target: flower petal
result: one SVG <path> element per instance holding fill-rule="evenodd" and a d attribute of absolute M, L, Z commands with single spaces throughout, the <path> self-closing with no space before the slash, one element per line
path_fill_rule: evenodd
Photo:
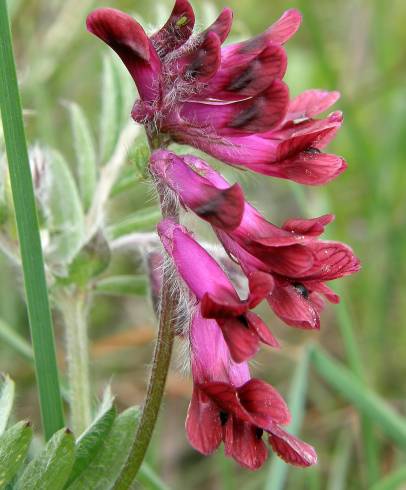
<path fill-rule="evenodd" d="M 297 96 L 290 102 L 287 117 L 286 115 L 286 120 L 292 120 L 306 118 L 310 118 L 323 112 L 335 103 L 340 97 L 340 93 L 337 91 L 327 91 L 314 89 L 305 91 Z"/>
<path fill-rule="evenodd" d="M 277 316 L 278 316 L 286 323 L 291 326 L 306 329 L 320 329 L 320 320 L 317 308 L 307 299 L 292 285 L 287 285 L 285 286 L 276 286 L 272 294 L 268 299 L 269 304 Z"/>
<path fill-rule="evenodd" d="M 245 468 L 252 470 L 257 470 L 263 466 L 268 456 L 268 450 L 262 438 L 262 431 L 251 424 L 237 420 L 233 417 L 230 423 L 230 428 L 228 432 L 233 434 L 225 438 L 225 452 L 227 456 L 231 456 L 238 464 Z"/>
<path fill-rule="evenodd" d="M 252 273 L 248 276 L 249 284 L 249 292 L 250 292 L 248 301 L 250 308 L 254 308 L 264 299 L 270 294 L 271 294 L 275 284 L 273 279 L 271 275 L 267 273 L 258 271 Z"/>
<path fill-rule="evenodd" d="M 320 217 L 315 218 L 311 219 L 305 219 L 295 218 L 289 219 L 283 224 L 282 228 L 287 231 L 289 231 L 296 234 L 316 237 L 324 233 L 325 226 L 329 224 L 334 220 L 335 216 L 331 214 L 327 214 Z"/>
<path fill-rule="evenodd" d="M 204 90 L 198 95 L 200 99 L 209 98 L 226 101 L 232 101 L 255 96 L 263 91 L 268 87 L 271 80 L 275 78 L 282 79 L 286 71 L 287 59 L 285 51 L 280 45 L 265 43 L 262 50 L 258 52 L 241 53 L 237 50 L 225 58 L 222 57 L 220 68 L 216 74 L 211 80 L 206 90 Z"/>
<path fill-rule="evenodd" d="M 221 423 L 219 414 L 219 410 L 215 403 L 201 390 L 195 386 L 193 390 L 192 398 L 189 406 L 185 425 L 188 439 L 191 445 L 198 451 L 205 455 L 209 455 L 215 451 L 221 443 L 222 437 Z"/>
<path fill-rule="evenodd" d="M 277 79 L 272 81 L 268 88 L 254 98 L 228 104 L 204 103 L 188 102 L 184 103 L 181 112 L 181 116 L 185 121 L 183 131 L 187 133 L 187 124 L 194 126 L 199 125 L 201 131 L 205 131 L 209 134 L 221 135 L 225 136 L 235 134 L 264 132 L 279 124 L 285 115 L 288 101 L 288 90 L 286 85 L 281 81 Z M 181 133 L 179 138 L 184 138 Z"/>
<path fill-rule="evenodd" d="M 219 69 L 221 57 L 221 43 L 218 35 L 214 32 L 208 32 L 203 39 L 201 43 L 197 44 L 192 50 L 188 52 L 179 60 L 177 62 L 176 77 L 180 72 L 186 81 L 193 81 L 208 82 L 215 74 Z"/>
<path fill-rule="evenodd" d="M 206 295 L 212 295 L 214 304 L 222 305 L 232 310 L 246 309 L 246 306 L 241 306 L 241 302 L 233 286 L 224 272 L 221 268 L 205 249 L 198 244 L 184 228 L 168 218 L 158 224 L 158 232 L 162 242 L 168 254 L 172 256 L 176 267 L 180 275 L 199 301 Z"/>
<path fill-rule="evenodd" d="M 276 389 L 262 380 L 253 378 L 238 389 L 238 396 L 243 406 L 253 418 L 258 426 L 266 430 L 268 426 L 273 427 L 273 423 L 285 425 L 290 422 L 290 414 L 286 403 Z"/>
<path fill-rule="evenodd" d="M 221 44 L 225 41 L 231 29 L 233 20 L 233 11 L 229 8 L 224 8 L 216 20 L 205 30 L 200 35 L 205 36 L 208 32 L 212 32 L 216 34 L 220 38 Z"/>
<path fill-rule="evenodd" d="M 313 465 L 317 463 L 317 455 L 313 447 L 305 443 L 299 439 L 287 433 L 275 425 L 269 435 L 269 441 L 274 451 L 286 462 L 295 466 L 306 467 Z"/>
<path fill-rule="evenodd" d="M 302 17 L 299 11 L 295 9 L 289 9 L 268 29 L 268 33 L 270 37 L 273 42 L 282 44 L 289 40 L 297 31 L 299 29 L 302 19 Z"/>
<path fill-rule="evenodd" d="M 215 226 L 227 230 L 232 230 L 240 224 L 244 210 L 245 201 L 241 186 L 237 184 L 230 187 L 220 188 L 214 185 L 203 175 L 185 163 L 185 159 L 165 150 L 158 150 L 153 153 L 150 160 L 150 168 L 154 175 L 177 194 L 182 204 L 192 210 L 200 217 Z"/>
<path fill-rule="evenodd" d="M 313 268 L 306 274 L 306 280 L 329 281 L 352 274 L 360 270 L 360 262 L 350 247 L 340 242 L 326 241 L 321 241 L 319 242 L 315 242 L 312 248 L 315 255 L 315 260 Z"/>
<path fill-rule="evenodd" d="M 168 20 L 163 27 L 150 38 L 156 49 L 161 59 L 171 52 L 177 49 L 181 46 L 188 40 L 192 33 L 195 22 L 195 17 L 193 9 L 188 0 L 176 0 L 174 7 Z"/>
<path fill-rule="evenodd" d="M 102 40 L 112 48 L 120 57 L 136 83 L 139 92 L 142 99 L 149 101 L 153 101 L 158 97 L 159 91 L 159 78 L 161 67 L 159 58 L 148 37 L 139 23 L 135 21 L 132 17 L 118 10 L 109 8 L 100 8 L 91 12 L 87 18 L 87 29 Z"/>

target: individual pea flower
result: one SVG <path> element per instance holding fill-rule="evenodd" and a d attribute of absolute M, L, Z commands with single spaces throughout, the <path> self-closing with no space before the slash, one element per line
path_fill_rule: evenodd
<path fill-rule="evenodd" d="M 269 293 L 273 286 L 272 276 L 258 272 L 249 275 L 249 297 L 245 300 L 241 300 L 233 285 L 223 270 L 207 251 L 195 241 L 185 228 L 169 219 L 165 219 L 158 226 L 158 233 L 167 252 L 172 259 L 178 273 L 188 287 L 191 295 L 199 305 L 202 317 L 215 319 L 219 326 L 230 351 L 231 356 L 235 362 L 242 362 L 254 356 L 258 350 L 260 342 L 276 347 L 279 345 L 261 318 L 250 310 L 259 304 Z"/>
<path fill-rule="evenodd" d="M 312 447 L 289 434 L 280 427 L 290 422 L 290 416 L 288 407 L 276 389 L 260 379 L 251 378 L 247 362 L 236 363 L 231 356 L 218 324 L 214 321 L 203 318 L 200 310 L 196 309 L 192 319 L 189 337 L 190 343 L 191 364 L 194 386 L 186 422 L 186 430 L 189 441 L 194 448 L 205 455 L 212 454 L 223 441 L 226 455 L 232 458 L 242 466 L 252 470 L 259 469 L 267 459 L 268 449 L 263 439 L 263 434 L 267 433 L 269 443 L 274 451 L 286 462 L 298 466 L 306 467 L 317 463 L 317 455 Z"/>
<path fill-rule="evenodd" d="M 226 196 L 234 188 L 217 172 L 201 159 L 188 155 L 178 156 L 165 150 L 160 150 L 153 153 L 150 166 L 152 173 L 175 192 L 182 204 L 210 223 L 229 255 L 238 262 L 248 277 L 253 273 L 260 272 L 267 274 L 271 277 L 273 286 L 266 298 L 275 313 L 289 325 L 304 328 L 319 328 L 320 324 L 319 314 L 323 306 L 320 294 L 324 295 L 331 303 L 338 303 L 339 297 L 324 283 L 357 272 L 360 267 L 359 261 L 349 247 L 343 243 L 317 239 L 324 231 L 325 226 L 333 220 L 334 215 L 327 215 L 312 219 L 290 219 L 280 228 L 269 222 L 251 205 L 240 196 L 238 206 L 234 206 L 233 216 L 238 216 L 231 227 L 227 226 L 227 214 L 228 208 Z"/>

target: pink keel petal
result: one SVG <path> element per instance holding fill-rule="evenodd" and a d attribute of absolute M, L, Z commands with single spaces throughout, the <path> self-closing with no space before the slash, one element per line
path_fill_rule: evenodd
<path fill-rule="evenodd" d="M 174 190 L 179 197 L 181 202 L 187 207 L 191 209 L 199 216 L 212 224 L 222 229 L 230 230 L 235 228 L 240 224 L 244 209 L 244 196 L 240 185 L 236 183 L 233 187 L 218 188 L 202 175 L 186 164 L 184 159 L 170 152 L 163 150 L 153 152 L 151 159 L 150 167 L 152 171 L 157 177 Z"/>
<path fill-rule="evenodd" d="M 233 318 L 229 318 L 217 321 L 222 331 L 225 340 L 229 349 L 231 357 L 235 363 L 241 363 L 250 359 L 255 356 L 259 349 L 259 344 L 260 340 L 255 330 L 250 327 L 248 322 L 244 317 L 240 318 L 237 317 Z"/>
<path fill-rule="evenodd" d="M 209 383 L 203 383 L 199 385 L 199 389 L 203 391 L 220 409 L 226 413 L 237 417 L 239 420 L 251 423 L 252 419 L 242 406 L 239 400 L 236 389 L 230 384 L 222 382 L 213 382 Z"/>
<path fill-rule="evenodd" d="M 186 421 L 186 430 L 188 439 L 191 445 L 198 451 L 205 455 L 210 454 L 216 450 L 220 444 L 222 439 L 222 434 L 221 425 L 218 408 L 216 406 L 206 394 L 196 387 L 194 387 L 192 398 L 188 410 Z"/>
<path fill-rule="evenodd" d="M 195 80 L 193 81 L 207 82 L 215 75 L 220 65 L 220 61 L 221 57 L 220 50 L 221 43 L 219 37 L 213 32 L 208 32 L 200 44 L 199 44 L 177 62 L 177 71 L 183 74 L 183 77 L 188 81 Z"/>
<path fill-rule="evenodd" d="M 288 407 L 282 397 L 275 388 L 261 380 L 255 378 L 250 380 L 238 389 L 238 395 L 241 402 L 244 407 L 250 414 L 253 418 L 257 426 L 267 429 L 268 424 L 273 427 L 272 423 L 287 425 L 290 421 L 290 415 Z"/>
<path fill-rule="evenodd" d="M 299 439 L 289 434 L 275 425 L 274 428 L 269 431 L 269 441 L 274 451 L 286 462 L 295 466 L 306 467 L 313 465 L 317 463 L 317 455 L 313 447 L 305 443 Z"/>

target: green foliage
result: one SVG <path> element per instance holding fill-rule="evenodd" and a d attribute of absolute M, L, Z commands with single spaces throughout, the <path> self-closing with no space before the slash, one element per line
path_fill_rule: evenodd
<path fill-rule="evenodd" d="M 110 431 L 105 438 L 101 447 L 95 460 L 91 461 L 74 482 L 69 486 L 69 490 L 86 490 L 91 488 L 95 490 L 103 490 L 112 486 L 118 476 L 119 472 L 125 461 L 134 437 L 135 431 L 138 423 L 140 412 L 137 407 L 132 407 L 121 414 L 116 418 Z"/>
<path fill-rule="evenodd" d="M 84 239 L 85 230 L 84 213 L 76 184 L 64 158 L 60 153 L 54 150 L 50 150 L 48 154 L 47 165 L 47 173 L 44 203 L 47 222 L 47 227 L 50 234 L 51 244 L 49 252 L 50 259 L 59 263 L 70 263 L 80 249 Z"/>
<path fill-rule="evenodd" d="M 80 193 L 82 200 L 84 210 L 87 211 L 91 204 L 94 194 L 97 178 L 97 162 L 95 142 L 91 132 L 90 125 L 85 114 L 79 105 L 74 103 L 67 104 L 70 115 L 73 136 L 73 140 L 77 161 L 77 167 Z"/>
<path fill-rule="evenodd" d="M 109 159 L 117 142 L 121 125 L 122 112 L 121 111 L 121 90 L 117 70 L 110 56 L 105 56 L 103 60 L 102 81 L 101 108 L 100 129 L 101 159 L 104 163 Z"/>
<path fill-rule="evenodd" d="M 136 212 L 119 222 L 109 227 L 108 234 L 112 239 L 138 231 L 145 231 L 154 229 L 161 218 L 161 212 L 155 207 L 151 207 Z"/>
<path fill-rule="evenodd" d="M 110 432 L 113 424 L 116 418 L 117 412 L 112 400 L 111 397 L 107 397 L 107 398 L 100 408 L 99 413 L 93 422 L 77 441 L 76 446 L 76 457 L 66 488 L 76 480 L 86 469 L 91 462 L 97 458 L 106 438 Z"/>
<path fill-rule="evenodd" d="M 50 440 L 40 454 L 29 463 L 18 480 L 15 486 L 16 490 L 24 490 L 28 489 L 37 490 L 59 490 L 63 489 L 71 471 L 74 463 L 75 455 L 75 442 L 73 434 L 67 429 L 60 429 Z"/>
<path fill-rule="evenodd" d="M 8 483 L 14 478 L 17 472 L 23 464 L 29 448 L 33 434 L 30 422 L 21 421 L 6 431 L 0 438 L 0 489 L 5 488 Z"/>
<path fill-rule="evenodd" d="M 101 294 L 116 295 L 121 296 L 128 295 L 145 296 L 148 291 L 148 280 L 146 276 L 142 275 L 136 275 L 132 276 L 113 276 L 98 281 L 95 286 L 95 291 Z"/>
<path fill-rule="evenodd" d="M 109 245 L 102 232 L 98 232 L 79 252 L 72 261 L 69 267 L 67 276 L 59 279 L 62 284 L 71 284 L 73 283 L 79 286 L 84 287 L 94 278 L 101 274 L 107 269 L 110 262 L 111 256 Z"/>

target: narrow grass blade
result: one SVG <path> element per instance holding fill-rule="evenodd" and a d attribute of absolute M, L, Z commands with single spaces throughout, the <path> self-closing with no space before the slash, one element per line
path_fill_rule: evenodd
<path fill-rule="evenodd" d="M 53 332 L 41 246 L 31 175 L 30 170 L 19 94 L 8 19 L 6 0 L 0 0 L 0 102 L 9 169 L 18 230 L 28 309 L 35 360 L 43 426 L 46 439 L 64 425 Z"/>
<path fill-rule="evenodd" d="M 347 479 L 352 446 L 352 442 L 351 433 L 348 433 L 346 429 L 344 433 L 343 431 L 338 438 L 330 470 L 329 479 L 327 485 L 327 490 L 347 490 Z"/>
<path fill-rule="evenodd" d="M 288 400 L 288 405 L 291 412 L 292 421 L 287 428 L 288 432 L 294 435 L 298 435 L 302 424 L 305 412 L 305 404 L 308 380 L 309 362 L 312 347 L 307 347 L 304 351 L 301 359 L 296 368 L 294 375 Z M 275 455 L 273 455 L 269 471 L 269 475 L 265 485 L 265 490 L 283 490 L 286 479 L 289 466 Z"/>
<path fill-rule="evenodd" d="M 370 390 L 360 381 L 349 370 L 333 359 L 320 348 L 314 347 L 311 356 L 311 360 L 315 368 L 320 375 L 329 385 L 335 389 L 348 401 L 358 408 L 360 412 L 368 416 L 394 442 L 401 448 L 406 449 L 406 419 L 398 414 L 381 398 Z"/>
<path fill-rule="evenodd" d="M 385 477 L 375 484 L 370 490 L 399 490 L 403 488 L 406 483 L 406 466 L 405 466 Z"/>

